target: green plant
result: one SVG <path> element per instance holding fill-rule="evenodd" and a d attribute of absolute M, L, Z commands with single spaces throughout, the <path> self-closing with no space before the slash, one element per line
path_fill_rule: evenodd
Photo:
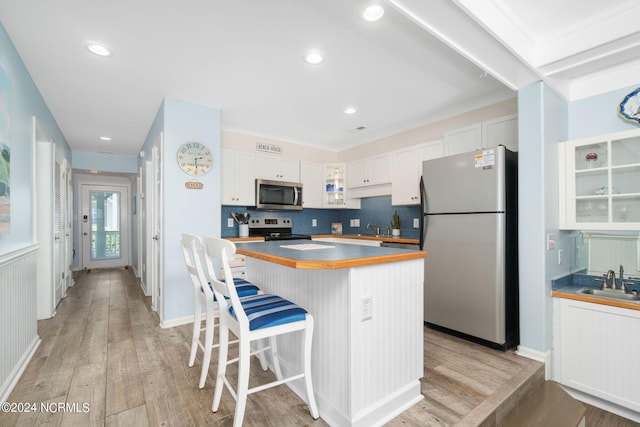
<path fill-rule="evenodd" d="M 398 215 L 397 211 L 394 211 L 394 213 L 392 217 L 391 224 L 392 229 L 400 229 L 400 225 L 401 223 L 399 213 Z"/>

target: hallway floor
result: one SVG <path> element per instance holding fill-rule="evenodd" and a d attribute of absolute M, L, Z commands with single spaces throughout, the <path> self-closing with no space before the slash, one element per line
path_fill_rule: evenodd
<path fill-rule="evenodd" d="M 0 426 L 51 426 L 232 426 L 235 402 L 228 392 L 224 392 L 220 411 L 215 414 L 210 411 L 217 355 L 215 351 L 206 385 L 201 391 L 197 387 L 201 363 L 201 352 L 193 368 L 187 368 L 191 325 L 165 329 L 158 328 L 158 317 L 150 308 L 150 299 L 144 296 L 131 270 L 119 269 L 78 273 L 75 284 L 60 304 L 56 317 L 37 323 L 42 343 L 7 401 L 36 403 L 38 410 L 30 413 L 0 413 Z M 422 381 L 423 400 L 390 422 L 389 426 L 434 426 L 491 424 L 486 417 L 496 402 L 509 400 L 517 385 L 542 373 L 542 364 L 510 353 L 495 351 L 425 328 L 425 377 Z M 248 397 L 245 426 L 327 426 L 323 420 L 312 420 L 305 404 L 284 385 Z M 620 417 L 589 407 L 586 426 L 635 426 L 639 425 Z M 271 372 L 262 372 L 254 359 L 251 385 L 273 378 Z M 51 404 L 49 412 L 39 410 L 42 404 Z M 185 292 L 191 292 L 190 284 L 185 283 Z M 236 375 L 231 366 L 228 374 Z"/>

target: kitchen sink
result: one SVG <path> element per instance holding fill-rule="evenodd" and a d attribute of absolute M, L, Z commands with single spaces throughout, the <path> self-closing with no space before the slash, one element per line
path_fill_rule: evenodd
<path fill-rule="evenodd" d="M 584 288 L 580 290 L 579 289 L 578 293 L 608 299 L 634 303 L 640 303 L 640 295 L 636 293 L 626 293 L 621 290 L 602 289 L 592 288 Z"/>

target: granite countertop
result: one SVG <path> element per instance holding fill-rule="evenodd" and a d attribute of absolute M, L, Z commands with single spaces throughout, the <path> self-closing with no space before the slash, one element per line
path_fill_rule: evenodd
<path fill-rule="evenodd" d="M 337 269 L 402 261 L 427 257 L 427 252 L 393 248 L 346 244 L 308 240 L 277 240 L 279 241 L 241 242 L 236 242 L 237 253 L 250 257 L 279 264 L 293 268 L 310 269 Z M 301 250 L 286 246 L 306 247 L 309 249 Z"/>
<path fill-rule="evenodd" d="M 636 310 L 640 310 L 640 303 L 628 302 L 613 300 L 596 296 L 579 293 L 582 288 L 589 288 L 600 289 L 603 283 L 594 279 L 603 279 L 603 277 L 579 273 L 574 273 L 554 280 L 552 280 L 552 296 L 555 297 L 569 299 Z M 617 287 L 621 285 L 621 281 L 633 283 L 626 285 L 628 290 L 634 290 L 640 294 L 640 280 L 628 279 L 621 280 L 616 278 Z"/>

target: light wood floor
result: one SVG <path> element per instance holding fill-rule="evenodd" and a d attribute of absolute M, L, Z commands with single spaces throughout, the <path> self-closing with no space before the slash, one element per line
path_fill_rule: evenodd
<path fill-rule="evenodd" d="M 70 404 L 71 411 L 23 413 L 0 413 L 0 426 L 148 426 L 231 426 L 233 421 L 234 400 L 225 390 L 219 412 L 214 414 L 210 411 L 213 380 L 209 376 L 205 389 L 197 388 L 201 359 L 200 354 L 193 369 L 187 367 L 191 325 L 167 329 L 159 329 L 157 316 L 149 309 L 149 299 L 144 297 L 137 281 L 128 269 L 79 272 L 74 286 L 60 304 L 56 317 L 37 323 L 42 343 L 7 402 Z M 420 426 L 479 425 L 497 401 L 508 400 L 521 380 L 540 371 L 538 363 L 511 353 L 495 351 L 425 328 L 425 377 L 422 382 L 423 400 L 390 422 L 389 426 Z M 323 420 L 312 420 L 305 404 L 284 385 L 248 397 L 245 421 L 246 426 L 327 426 Z M 630 426 L 638 424 L 590 407 L 586 426 Z M 252 367 L 251 385 L 270 379 L 272 374 L 260 370 L 257 361 Z M 215 372 L 215 352 L 209 373 Z M 190 285 L 185 283 L 185 292 L 191 292 Z"/>

